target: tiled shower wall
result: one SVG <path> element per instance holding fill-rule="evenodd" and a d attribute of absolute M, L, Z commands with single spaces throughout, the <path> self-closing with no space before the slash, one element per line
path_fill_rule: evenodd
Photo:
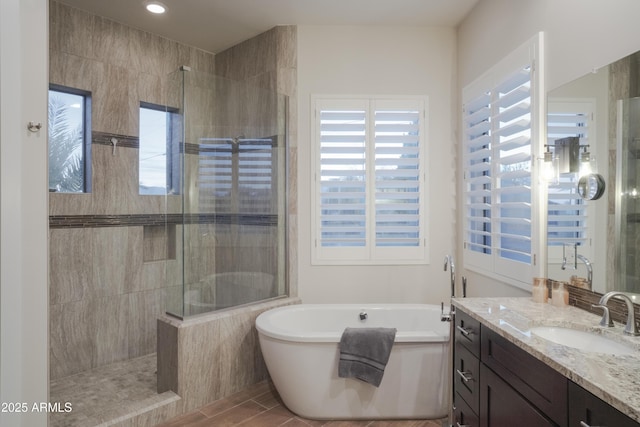
<path fill-rule="evenodd" d="M 181 252 L 180 239 L 175 239 L 170 251 L 166 249 L 171 233 L 165 234 L 163 222 L 181 211 L 179 196 L 139 196 L 138 191 L 138 110 L 141 101 L 175 107 L 177 103 L 167 99 L 168 75 L 183 65 L 210 74 L 215 72 L 215 58 L 213 54 L 177 43 L 53 1 L 50 5 L 50 82 L 91 92 L 92 105 L 92 192 L 85 194 L 50 193 L 50 362 L 51 378 L 58 378 L 106 364 L 156 352 L 156 320 L 173 300 L 181 296 L 180 266 L 175 254 Z M 201 224 L 196 221 L 183 227 L 186 234 L 197 235 L 213 231 L 210 224 Z M 211 249 L 210 263 L 193 266 L 201 277 L 213 272 L 215 265 L 215 249 Z M 114 154 L 110 139 L 117 138 L 119 142 Z M 180 234 L 182 228 L 177 224 L 175 233 Z"/>

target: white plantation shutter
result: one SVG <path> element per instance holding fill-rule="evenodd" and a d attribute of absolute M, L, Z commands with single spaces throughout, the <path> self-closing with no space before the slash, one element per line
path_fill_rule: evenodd
<path fill-rule="evenodd" d="M 536 189 L 532 176 L 534 160 L 539 149 L 540 108 L 541 92 L 539 82 L 539 70 L 533 71 L 541 41 L 540 35 L 510 55 L 475 82 L 463 90 L 463 162 L 464 184 L 464 262 L 466 267 L 506 280 L 519 286 L 530 283 L 534 270 L 536 247 L 533 240 L 539 231 L 534 219 L 538 217 Z"/>
<path fill-rule="evenodd" d="M 277 214 L 277 196 L 274 175 L 277 170 L 275 152 L 274 148 L 275 144 L 275 138 L 244 138 L 238 139 L 238 174 L 239 200 L 238 212 L 246 214 Z"/>
<path fill-rule="evenodd" d="M 233 156 L 233 140 L 229 138 L 203 138 L 198 147 L 198 188 L 200 212 L 232 213 L 235 207 L 232 196 L 237 185 L 234 181 L 234 166 L 237 170 L 237 160 Z"/>
<path fill-rule="evenodd" d="M 465 148 L 464 154 L 465 200 L 465 240 L 467 249 L 476 257 L 482 257 L 482 254 L 491 255 L 492 248 L 491 241 L 491 190 L 492 186 L 491 171 L 491 123 L 490 94 L 484 93 L 465 104 L 464 128 Z"/>
<path fill-rule="evenodd" d="M 424 169 L 425 100 L 408 99 L 316 99 L 315 103 L 317 151 L 315 186 L 315 213 L 314 263 L 363 264 L 386 262 L 397 263 L 420 263 L 426 261 L 425 175 Z"/>
<path fill-rule="evenodd" d="M 320 215 L 321 231 L 319 244 L 323 247 L 364 247 L 366 243 L 366 150 L 365 142 L 367 133 L 366 112 L 364 106 L 360 108 L 338 109 L 323 109 L 319 110 L 320 130 L 320 177 Z"/>
<path fill-rule="evenodd" d="M 531 96 L 531 66 L 526 66 L 507 78 L 504 82 L 493 90 L 492 111 L 493 152 L 496 178 L 493 190 L 494 197 L 493 210 L 495 228 L 494 233 L 496 239 L 493 243 L 498 251 L 498 259 L 515 261 L 531 264 L 531 162 L 532 158 L 531 137 L 531 116 L 530 112 Z"/>
<path fill-rule="evenodd" d="M 199 212 L 204 213 L 225 213 L 268 214 L 274 213 L 274 204 L 277 199 L 273 178 L 273 174 L 276 169 L 274 152 L 275 138 L 202 138 L 198 147 L 198 168 Z"/>
<path fill-rule="evenodd" d="M 552 247 L 549 251 L 549 258 L 560 259 L 562 254 L 561 246 L 565 243 L 583 246 L 590 246 L 590 238 L 587 225 L 590 207 L 588 201 L 583 200 L 577 192 L 578 173 L 561 173 L 558 184 L 549 184 L 548 189 L 547 240 L 548 246 Z M 548 144 L 553 145 L 555 140 L 567 137 L 579 137 L 580 145 L 589 145 L 589 134 L 593 134 L 593 103 L 589 102 L 560 101 L 549 103 L 549 111 L 547 117 Z"/>

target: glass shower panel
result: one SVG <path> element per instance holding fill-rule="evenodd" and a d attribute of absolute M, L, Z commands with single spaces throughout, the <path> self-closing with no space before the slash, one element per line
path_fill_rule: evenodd
<path fill-rule="evenodd" d="M 181 141 L 174 141 L 180 152 L 182 222 L 180 230 L 182 265 L 182 302 L 169 307 L 170 314 L 184 317 L 237 306 L 284 295 L 286 291 L 286 126 L 287 100 L 285 96 L 241 82 L 234 81 L 205 73 L 185 69 L 178 72 L 176 82 L 181 83 L 182 103 L 181 114 L 184 125 Z"/>
<path fill-rule="evenodd" d="M 640 293 L 640 150 L 640 98 L 632 98 L 618 101 L 617 146 L 617 172 L 616 181 L 621 188 L 616 189 L 616 247 L 617 253 L 615 258 L 618 265 L 616 266 L 615 289 L 627 292 Z"/>

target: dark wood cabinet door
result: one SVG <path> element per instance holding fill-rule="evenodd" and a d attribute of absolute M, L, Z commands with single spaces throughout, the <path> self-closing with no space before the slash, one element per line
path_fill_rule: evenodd
<path fill-rule="evenodd" d="M 576 384 L 570 381 L 569 386 L 569 427 L 640 427 L 640 424 Z"/>
<path fill-rule="evenodd" d="M 541 361 L 488 328 L 482 327 L 481 360 L 530 403 L 537 408 L 560 427 L 566 427 L 568 418 L 567 413 L 567 379 Z"/>
<path fill-rule="evenodd" d="M 480 426 L 483 427 L 556 427 L 557 425 L 548 419 L 511 387 L 490 369 L 484 365 L 480 366 Z"/>
<path fill-rule="evenodd" d="M 477 413 L 473 411 L 461 397 L 457 393 L 454 396 L 454 412 L 453 410 L 454 418 L 454 427 L 460 426 L 461 427 L 480 427 L 480 422 Z"/>

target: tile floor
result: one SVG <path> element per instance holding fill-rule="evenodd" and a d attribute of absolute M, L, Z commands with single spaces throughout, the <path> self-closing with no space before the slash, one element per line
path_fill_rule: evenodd
<path fill-rule="evenodd" d="M 146 356 L 112 364 L 88 371 L 50 381 L 50 402 L 71 403 L 72 411 L 68 413 L 50 413 L 50 427 L 88 427 L 111 421 L 130 414 L 142 412 L 151 408 L 167 404 L 179 399 L 174 393 L 157 394 L 156 381 L 156 354 Z"/>
<path fill-rule="evenodd" d="M 292 427 L 361 427 L 442 427 L 447 425 L 447 419 L 435 420 L 370 421 L 323 421 L 303 419 L 290 412 L 283 404 L 273 386 L 270 382 L 264 381 L 245 390 L 223 399 L 216 401 L 193 412 L 178 417 L 165 423 L 160 424 L 155 427 L 219 427 L 232 426 L 255 427 L 273 427 L 277 426 Z"/>

